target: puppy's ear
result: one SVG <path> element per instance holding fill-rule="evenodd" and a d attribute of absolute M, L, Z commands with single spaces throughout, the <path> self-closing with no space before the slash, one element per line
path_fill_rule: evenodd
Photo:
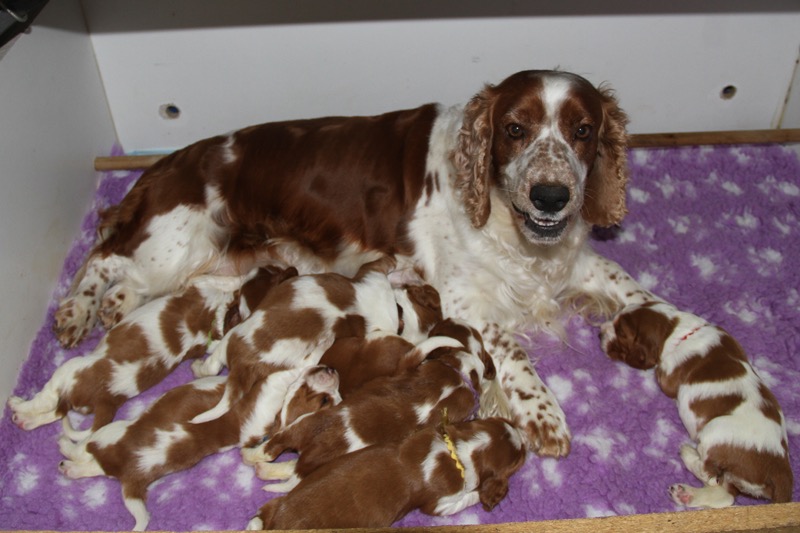
<path fill-rule="evenodd" d="M 490 354 L 484 349 L 483 349 L 481 353 L 481 359 L 484 364 L 484 371 L 483 375 L 484 379 L 490 380 L 494 380 L 496 377 L 496 368 L 494 364 L 493 360 Z"/>
<path fill-rule="evenodd" d="M 283 270 L 279 277 L 278 282 L 279 283 L 291 278 L 296 277 L 299 275 L 298 271 L 293 265 Z"/>
<path fill-rule="evenodd" d="M 478 489 L 480 501 L 484 510 L 491 511 L 506 495 L 508 491 L 508 479 L 492 475 L 490 477 L 483 479 Z"/>
<path fill-rule="evenodd" d="M 491 86 L 487 86 L 482 92 L 473 97 L 464 109 L 464 119 L 458 137 L 458 144 L 453 156 L 453 163 L 457 171 L 456 184 L 460 192 L 467 212 L 474 227 L 479 228 L 486 224 L 491 210 L 490 199 L 490 186 L 492 170 L 491 146 L 493 137 L 492 114 L 493 92 Z"/>
<path fill-rule="evenodd" d="M 233 303 L 228 308 L 223 320 L 223 329 L 222 331 L 223 335 L 236 326 L 242 321 L 239 305 L 239 300 L 241 296 L 238 293 L 234 298 Z"/>
<path fill-rule="evenodd" d="M 612 91 L 605 86 L 598 89 L 602 101 L 603 123 L 598 132 L 597 156 L 586 182 L 582 212 L 584 218 L 589 224 L 605 227 L 620 224 L 627 212 L 625 195 L 628 176 L 627 157 L 627 138 L 626 127 L 628 120 L 627 116 L 619 107 Z"/>

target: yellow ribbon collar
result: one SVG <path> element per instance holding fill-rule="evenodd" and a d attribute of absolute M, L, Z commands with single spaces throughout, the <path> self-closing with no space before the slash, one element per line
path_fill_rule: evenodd
<path fill-rule="evenodd" d="M 443 434 L 443 438 L 450 453 L 450 457 L 455 461 L 456 466 L 460 472 L 462 479 L 465 479 L 465 468 L 461 462 L 457 455 L 455 446 L 452 440 L 446 432 Z"/>

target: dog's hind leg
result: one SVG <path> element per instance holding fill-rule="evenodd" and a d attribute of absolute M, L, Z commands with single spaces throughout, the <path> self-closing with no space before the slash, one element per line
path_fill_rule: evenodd
<path fill-rule="evenodd" d="M 93 255 L 87 261 L 81 277 L 77 278 L 70 295 L 61 302 L 55 316 L 53 329 L 60 343 L 65 347 L 73 347 L 79 343 L 95 325 L 97 315 L 101 300 L 110 286 L 124 276 L 125 271 L 131 268 L 133 262 L 128 258 L 116 255 L 105 256 Z"/>
<path fill-rule="evenodd" d="M 694 508 L 723 508 L 733 505 L 735 498 L 724 485 L 708 486 L 698 488 L 683 484 L 674 484 L 669 487 L 669 493 L 673 501 L 681 505 Z"/>
<path fill-rule="evenodd" d="M 93 477 L 106 475 L 104 471 L 98 462 L 92 457 L 91 460 L 84 462 L 79 462 L 72 460 L 63 460 L 59 465 L 59 471 L 68 478 L 75 479 L 86 477 Z"/>
<path fill-rule="evenodd" d="M 135 524 L 132 531 L 144 531 L 148 526 L 150 519 L 150 514 L 146 507 L 146 494 L 147 488 L 139 483 L 133 483 L 123 482 L 122 490 L 123 496 L 123 502 L 126 508 L 135 519 Z"/>

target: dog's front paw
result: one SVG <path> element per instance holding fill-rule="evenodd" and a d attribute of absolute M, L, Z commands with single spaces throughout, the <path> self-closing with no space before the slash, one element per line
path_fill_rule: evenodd
<path fill-rule="evenodd" d="M 256 476 L 260 479 L 266 481 L 287 480 L 293 477 L 295 473 L 295 469 L 297 462 L 296 460 L 289 460 L 291 461 L 275 462 L 260 462 L 255 465 Z"/>
<path fill-rule="evenodd" d="M 244 447 L 239 450 L 244 464 L 251 466 L 264 462 L 268 460 L 264 452 L 264 446 L 260 444 L 254 447 Z"/>
<path fill-rule="evenodd" d="M 567 425 L 560 407 L 555 405 L 556 409 L 548 408 L 537 412 L 542 414 L 542 419 L 537 418 L 533 420 L 529 420 L 522 426 L 529 440 L 529 448 L 538 455 L 558 458 L 567 456 L 570 452 L 571 446 L 571 434 Z"/>
<path fill-rule="evenodd" d="M 510 391 L 511 396 L 510 403 L 517 426 L 523 429 L 528 439 L 529 449 L 540 456 L 547 456 L 559 458 L 568 455 L 570 451 L 571 436 L 564 413 L 553 394 L 542 384 L 533 388 L 525 390 L 518 389 Z"/>
<path fill-rule="evenodd" d="M 66 348 L 73 348 L 87 335 L 93 326 L 96 318 L 95 311 L 96 304 L 94 300 L 88 300 L 85 298 L 71 297 L 63 300 L 56 312 L 53 327 L 53 331 L 57 339 L 62 346 Z"/>
<path fill-rule="evenodd" d="M 255 530 L 259 531 L 263 530 L 263 522 L 260 517 L 256 516 L 249 521 L 245 529 L 248 530 Z"/>
<path fill-rule="evenodd" d="M 613 341 L 616 337 L 615 325 L 614 321 L 607 321 L 600 326 L 599 333 L 600 344 L 604 352 L 607 353 L 609 343 Z"/>

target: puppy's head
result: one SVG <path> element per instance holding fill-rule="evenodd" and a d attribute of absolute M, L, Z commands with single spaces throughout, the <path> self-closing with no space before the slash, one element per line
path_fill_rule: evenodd
<path fill-rule="evenodd" d="M 678 319 L 674 317 L 668 317 L 647 304 L 626 307 L 614 320 L 603 324 L 600 334 L 602 347 L 610 358 L 624 362 L 630 366 L 639 369 L 651 369 L 659 363 L 665 342 L 675 328 Z"/>
<path fill-rule="evenodd" d="M 292 383 L 287 391 L 285 399 L 276 424 L 275 430 L 285 428 L 306 415 L 337 405 L 342 400 L 338 390 L 339 384 L 338 373 L 332 368 L 322 365 L 318 365 L 306 369 L 297 380 Z"/>
<path fill-rule="evenodd" d="M 459 320 L 449 318 L 441 321 L 432 328 L 429 333 L 430 338 L 438 336 L 450 337 L 458 341 L 463 347 L 462 349 L 448 348 L 441 348 L 431 353 L 429 358 L 448 358 L 448 362 L 470 376 L 477 390 L 481 390 L 481 380 L 494 380 L 497 373 L 491 356 L 485 348 L 481 335 L 476 329 Z"/>
<path fill-rule="evenodd" d="M 440 296 L 437 290 L 429 285 L 423 284 L 421 285 L 405 285 L 394 289 L 399 314 L 401 322 L 399 334 L 413 343 L 417 343 L 426 337 L 433 326 L 443 319 Z"/>
<path fill-rule="evenodd" d="M 254 276 L 242 285 L 237 296 L 229 307 L 224 319 L 224 332 L 228 331 L 246 319 L 273 288 L 288 279 L 298 276 L 298 270 L 294 267 L 283 268 L 276 265 L 270 265 L 259 268 Z"/>
<path fill-rule="evenodd" d="M 527 452 L 527 447 L 522 432 L 507 420 L 500 418 L 485 418 L 446 426 L 445 430 L 454 442 L 459 453 L 469 453 L 469 457 L 478 477 L 478 491 L 481 504 L 485 510 L 490 511 L 504 498 L 508 491 L 509 478 L 524 464 Z"/>

